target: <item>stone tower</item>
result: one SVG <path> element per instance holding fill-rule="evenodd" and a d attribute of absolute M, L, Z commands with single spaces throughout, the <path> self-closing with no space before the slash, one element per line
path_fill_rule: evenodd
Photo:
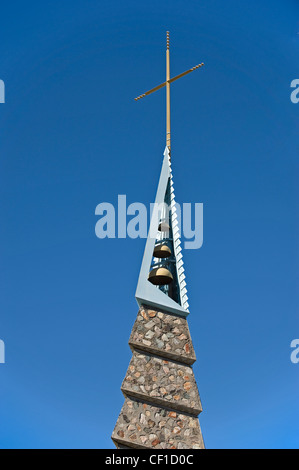
<path fill-rule="evenodd" d="M 167 122 L 166 145 L 156 197 L 136 292 L 136 299 L 139 305 L 139 310 L 129 340 L 132 356 L 129 366 L 121 387 L 125 400 L 112 435 L 112 439 L 117 448 L 164 449 L 203 449 L 204 445 L 198 417 L 202 410 L 200 398 L 192 367 L 196 359 L 187 321 L 189 309 L 179 229 L 180 215 L 175 200 L 170 151 L 170 83 L 203 65 L 203 63 L 170 80 L 169 53 L 169 36 L 167 32 L 166 67 L 166 82 L 137 98 L 141 98 L 154 91 L 165 86 L 167 93 Z"/>

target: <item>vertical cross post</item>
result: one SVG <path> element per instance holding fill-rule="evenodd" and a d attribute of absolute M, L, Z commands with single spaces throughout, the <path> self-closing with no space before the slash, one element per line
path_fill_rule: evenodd
<path fill-rule="evenodd" d="M 170 81 L 169 83 L 170 77 L 170 61 L 169 40 L 169 33 L 167 30 L 166 59 L 166 111 L 167 120 L 166 129 L 166 145 L 168 148 L 170 153 L 171 147 L 171 141 L 170 120 Z"/>

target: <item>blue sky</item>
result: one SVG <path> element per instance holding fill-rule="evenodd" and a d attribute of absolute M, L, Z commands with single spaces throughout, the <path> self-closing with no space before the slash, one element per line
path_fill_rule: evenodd
<path fill-rule="evenodd" d="M 298 365 L 290 363 L 290 341 L 299 337 L 297 274 L 298 270 L 298 105 L 290 102 L 290 82 L 298 76 L 298 4 L 295 0 L 243 1 L 238 0 L 164 1 L 71 1 L 58 2 L 7 2 L 0 7 L 0 78 L 6 83 L 6 103 L 0 105 L 1 281 L 0 337 L 6 344 L 6 364 L 0 364 L 0 448 L 113 448 L 110 437 L 123 402 L 120 386 L 131 356 L 127 342 L 138 310 L 134 296 L 145 239 L 99 240 L 95 235 L 95 207 L 101 202 L 116 203 L 118 194 L 126 194 L 128 203 L 137 201 L 148 204 L 154 200 L 165 143 L 165 94 L 162 90 L 136 103 L 133 98 L 165 80 L 165 31 L 170 30 L 172 76 L 204 61 L 204 67 L 172 85 L 172 158 L 177 202 L 204 203 L 204 243 L 201 249 L 184 251 L 190 303 L 189 324 L 198 359 L 194 367 L 204 410 L 199 418 L 207 448 L 299 447 Z"/>

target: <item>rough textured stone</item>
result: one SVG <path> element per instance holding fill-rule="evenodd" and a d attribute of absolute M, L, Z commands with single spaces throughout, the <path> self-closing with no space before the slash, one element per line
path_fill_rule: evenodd
<path fill-rule="evenodd" d="M 138 313 L 129 341 L 131 348 L 135 348 L 182 362 L 190 365 L 194 363 L 196 358 L 192 343 L 187 321 L 185 318 L 180 317 L 167 313 L 158 311 L 153 316 L 153 310 L 143 306 Z"/>
<path fill-rule="evenodd" d="M 124 404 L 112 435 L 112 438 L 117 447 L 124 446 L 139 448 L 172 449 L 203 449 L 204 445 L 198 418 L 182 413 L 167 410 L 160 407 L 150 405 L 134 399 L 127 398 Z M 129 419 L 130 425 L 125 421 L 124 416 Z M 132 427 L 134 427 L 135 431 L 131 431 Z M 147 416 L 144 412 L 148 412 Z"/>
<path fill-rule="evenodd" d="M 129 342 L 133 355 L 121 388 L 125 396 L 125 401 L 112 435 L 113 440 L 117 448 L 185 449 L 203 449 L 204 445 L 197 416 L 202 410 L 199 394 L 191 365 L 196 359 L 186 318 L 179 317 L 172 314 L 148 308 L 143 306 L 139 311 L 133 327 Z"/>
<path fill-rule="evenodd" d="M 200 399 L 192 368 L 189 366 L 167 360 L 144 353 L 134 351 L 127 373 L 121 388 L 124 394 L 146 400 L 154 403 L 160 405 L 197 415 L 202 411 Z M 145 384 L 142 388 L 140 384 Z"/>

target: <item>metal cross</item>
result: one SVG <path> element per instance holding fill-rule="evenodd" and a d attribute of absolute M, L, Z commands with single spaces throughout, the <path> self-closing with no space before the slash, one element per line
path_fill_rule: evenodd
<path fill-rule="evenodd" d="M 166 57 L 166 81 L 141 95 L 134 99 L 136 101 L 166 86 L 166 144 L 170 153 L 171 145 L 170 119 L 170 84 L 176 80 L 182 77 L 203 66 L 204 63 L 199 64 L 192 68 L 178 75 L 173 78 L 170 78 L 170 64 L 169 41 L 169 31 L 167 31 Z"/>

